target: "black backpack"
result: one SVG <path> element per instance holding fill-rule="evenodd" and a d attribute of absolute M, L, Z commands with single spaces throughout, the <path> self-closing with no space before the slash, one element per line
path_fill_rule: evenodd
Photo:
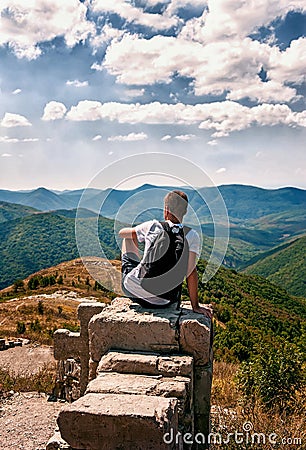
<path fill-rule="evenodd" d="M 173 303 L 180 300 L 182 283 L 187 273 L 189 250 L 186 234 L 190 231 L 189 227 L 181 227 L 175 226 L 171 227 L 167 222 L 160 222 L 163 228 L 151 244 L 144 258 L 141 263 L 140 275 L 141 281 L 141 286 L 147 291 L 152 294 L 169 300 Z"/>

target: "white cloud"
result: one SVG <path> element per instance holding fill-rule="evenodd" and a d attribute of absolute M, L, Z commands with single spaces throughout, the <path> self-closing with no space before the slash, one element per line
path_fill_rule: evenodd
<path fill-rule="evenodd" d="M 174 136 L 175 139 L 180 141 L 185 142 L 193 139 L 197 137 L 196 136 L 192 134 L 187 134 L 183 135 L 180 135 Z"/>
<path fill-rule="evenodd" d="M 216 140 L 212 140 L 206 143 L 209 145 L 212 146 L 217 146 L 218 145 L 218 141 Z"/>
<path fill-rule="evenodd" d="M 230 0 L 208 1 L 209 10 L 206 9 L 201 17 L 188 20 L 177 37 L 157 35 L 147 39 L 139 35 L 126 33 L 120 40 L 115 39 L 108 47 L 102 64 L 95 63 L 92 67 L 98 70 L 106 69 L 109 73 L 115 76 L 118 83 L 143 86 L 158 83 L 170 83 L 175 75 L 188 77 L 194 80 L 192 85 L 195 95 L 220 95 L 227 92 L 227 99 L 234 100 L 249 98 L 260 103 L 265 102 L 275 103 L 290 102 L 298 99 L 296 88 L 286 85 L 290 82 L 301 84 L 305 78 L 305 70 L 306 38 L 301 38 L 292 42 L 289 48 L 282 52 L 278 47 L 251 39 L 248 35 L 262 25 L 268 25 L 275 17 L 283 16 L 290 10 L 302 8 L 302 1 L 272 1 L 267 8 L 267 2 L 263 0 L 252 4 L 244 0 L 239 0 L 239 7 L 234 8 Z M 262 82 L 258 75 L 262 68 L 267 72 L 268 82 Z M 181 4 L 188 4 L 183 0 L 174 3 Z"/>
<path fill-rule="evenodd" d="M 147 134 L 143 133 L 144 132 L 138 133 L 133 133 L 135 132 L 131 133 L 127 134 L 129 135 L 124 135 L 112 136 L 108 138 L 108 141 L 112 142 L 117 141 L 121 142 L 134 141 L 140 141 L 145 140 L 148 138 Z"/>
<path fill-rule="evenodd" d="M 78 121 L 88 121 L 105 120 L 116 121 L 120 123 L 137 124 L 141 123 L 154 124 L 169 124 L 184 125 L 199 124 L 200 129 L 210 130 L 214 133 L 211 137 L 218 138 L 225 136 L 234 131 L 238 131 L 246 129 L 252 126 L 273 126 L 278 125 L 306 127 L 306 111 L 298 113 L 293 111 L 286 105 L 278 105 L 264 104 L 253 107 L 244 106 L 236 102 L 230 101 L 208 103 L 192 105 L 186 105 L 181 103 L 171 104 L 156 102 L 145 104 L 134 103 L 134 104 L 119 103 L 115 102 L 103 103 L 96 101 L 85 100 L 72 107 L 65 117 L 69 120 Z"/>
<path fill-rule="evenodd" d="M 226 172 L 227 169 L 223 167 L 222 167 L 217 170 L 216 171 L 217 174 L 220 174 Z"/>
<path fill-rule="evenodd" d="M 92 140 L 93 141 L 98 141 L 102 139 L 102 136 L 101 135 L 97 135 L 93 137 Z"/>
<path fill-rule="evenodd" d="M 17 95 L 22 92 L 21 89 L 18 88 L 16 89 L 12 92 L 13 95 Z"/>
<path fill-rule="evenodd" d="M 95 35 L 90 39 L 90 43 L 91 45 L 94 49 L 94 53 L 95 53 L 97 49 L 113 40 L 117 39 L 117 40 L 121 38 L 124 34 L 125 32 L 126 31 L 115 28 L 108 24 L 105 24 L 100 33 Z"/>
<path fill-rule="evenodd" d="M 168 6 L 167 5 L 166 13 L 169 14 L 173 14 L 177 12 L 180 8 L 199 8 L 203 7 L 203 8 L 207 5 L 207 1 L 199 0 L 171 0 Z"/>
<path fill-rule="evenodd" d="M 170 135 L 166 135 L 162 137 L 161 140 L 162 141 L 167 141 L 171 139 L 173 137 Z"/>
<path fill-rule="evenodd" d="M 268 76 L 272 78 L 281 83 L 284 83 L 289 81 L 295 83 L 300 84 L 305 81 L 306 78 L 305 74 L 306 60 L 306 38 L 299 38 L 299 39 L 292 41 L 290 45 L 286 50 L 281 52 L 277 51 L 272 52 L 271 57 L 271 62 L 270 67 L 268 71 Z"/>
<path fill-rule="evenodd" d="M 25 142 L 23 143 L 32 142 L 38 142 L 39 140 L 39 138 L 25 138 L 18 141 L 21 142 Z"/>
<path fill-rule="evenodd" d="M 32 125 L 27 118 L 22 115 L 10 113 L 5 113 L 5 114 L 1 122 L 1 126 L 9 128 L 13 127 L 24 126 L 30 126 Z"/>
<path fill-rule="evenodd" d="M 145 3 L 146 6 L 151 7 L 161 4 L 166 4 L 170 1 L 168 0 L 144 0 L 143 3 Z"/>
<path fill-rule="evenodd" d="M 67 80 L 66 83 L 66 85 L 75 87 L 79 88 L 88 86 L 88 81 L 71 80 Z"/>
<path fill-rule="evenodd" d="M 51 121 L 61 119 L 63 118 L 67 110 L 66 106 L 63 103 L 54 101 L 50 101 L 50 102 L 46 104 L 42 118 L 42 120 L 47 121 Z"/>
<path fill-rule="evenodd" d="M 267 0 L 259 0 L 255 2 L 251 2 L 247 0 L 238 0 L 234 2 L 231 0 L 208 0 L 208 11 L 204 11 L 203 15 L 201 19 L 204 20 L 205 26 L 202 32 L 203 39 L 207 42 L 208 40 L 227 39 L 235 36 L 239 36 L 243 38 L 247 36 L 261 26 L 267 25 L 277 17 L 284 17 L 288 11 L 295 10 L 305 10 L 305 4 L 304 0 L 272 0 L 267 2 Z"/>
<path fill-rule="evenodd" d="M 107 49 L 104 60 L 101 68 L 106 68 L 111 74 L 116 76 L 118 82 L 130 85 L 151 85 L 159 82 L 170 83 L 172 74 L 180 67 L 188 67 L 196 61 L 195 46 L 187 42 L 180 41 L 173 37 L 155 36 L 150 39 L 145 39 L 135 35 L 126 34 L 120 41 L 113 41 Z M 202 46 L 197 44 L 197 52 L 202 51 Z"/>
<path fill-rule="evenodd" d="M 140 97 L 144 95 L 145 91 L 145 89 L 126 89 L 124 93 L 126 97 L 131 98 Z"/>
<path fill-rule="evenodd" d="M 100 109 L 102 105 L 99 101 L 93 101 L 85 100 L 79 102 L 77 106 L 73 106 L 69 111 L 66 116 L 67 119 L 75 121 L 93 121 L 101 119 Z"/>
<path fill-rule="evenodd" d="M 24 143 L 33 142 L 37 142 L 40 140 L 37 138 L 13 138 L 6 136 L 1 136 L 0 139 L 0 143 Z"/>
<path fill-rule="evenodd" d="M 41 54 L 41 50 L 38 45 L 40 42 L 49 41 L 58 36 L 63 36 L 67 45 L 71 47 L 84 40 L 91 34 L 95 34 L 95 28 L 93 24 L 86 19 L 87 8 L 85 4 L 77 0 L 33 0 L 28 0 L 25 2 L 22 0 L 2 0 L 0 7 L 0 26 L 1 30 L 0 45 L 8 44 L 19 58 L 35 59 Z"/>
<path fill-rule="evenodd" d="M 2 155 L 1 153 L 1 157 L 12 157 L 12 154 L 7 153 L 3 153 Z"/>
<path fill-rule="evenodd" d="M 110 13 L 117 14 L 128 22 L 130 23 L 134 23 L 149 27 L 158 30 L 162 30 L 171 28 L 177 25 L 179 21 L 177 17 L 166 14 L 158 14 L 146 13 L 142 8 L 138 8 L 134 6 L 130 3 L 124 0 L 93 0 L 92 4 L 92 8 L 94 12 L 101 13 Z"/>
<path fill-rule="evenodd" d="M 0 143 L 17 143 L 18 141 L 18 139 L 16 138 L 11 138 L 7 136 L 1 136 L 0 139 Z"/>

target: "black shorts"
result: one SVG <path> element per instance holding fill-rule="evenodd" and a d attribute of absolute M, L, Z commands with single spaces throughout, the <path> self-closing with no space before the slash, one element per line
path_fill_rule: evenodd
<path fill-rule="evenodd" d="M 143 307 L 145 308 L 154 309 L 167 308 L 171 304 L 159 305 L 153 304 L 141 298 L 135 297 L 125 288 L 124 284 L 124 280 L 127 274 L 131 272 L 134 268 L 138 266 L 139 262 L 138 256 L 134 253 L 130 252 L 131 253 L 126 253 L 122 254 L 122 269 L 121 267 L 122 275 L 122 290 L 126 296 Z"/>

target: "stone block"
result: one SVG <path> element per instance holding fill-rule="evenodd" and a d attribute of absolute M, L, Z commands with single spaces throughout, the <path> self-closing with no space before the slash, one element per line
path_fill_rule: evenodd
<path fill-rule="evenodd" d="M 113 371 L 121 373 L 147 374 L 150 375 L 159 375 L 172 377 L 178 375 L 192 378 L 193 372 L 193 358 L 185 355 L 178 355 L 164 356 L 159 354 L 147 353 L 132 353 L 110 351 L 101 358 L 98 368 L 98 372 L 102 372 Z"/>
<path fill-rule="evenodd" d="M 103 310 L 100 314 L 93 317 L 89 323 L 90 355 L 93 360 L 99 362 L 102 356 L 110 349 L 119 349 L 121 350 L 159 352 L 164 353 L 178 352 L 179 348 L 176 324 L 179 317 L 179 311 L 173 306 L 163 310 L 145 310 L 137 304 L 126 298 L 118 298 L 113 301 L 111 305 Z"/>
<path fill-rule="evenodd" d="M 130 373 L 139 374 L 158 375 L 157 365 L 158 361 L 158 354 L 133 353 L 110 351 L 102 357 L 99 363 L 98 372 L 102 372 L 113 371 L 121 373 Z"/>
<path fill-rule="evenodd" d="M 205 367 L 196 367 L 194 374 L 194 402 L 195 424 L 195 428 L 196 432 L 200 432 L 207 436 L 209 432 L 210 426 L 210 404 L 211 396 L 212 374 L 212 367 L 210 364 Z"/>
<path fill-rule="evenodd" d="M 174 445 L 165 444 L 163 437 L 172 429 L 176 435 L 178 427 L 177 400 L 173 398 L 167 398 L 143 395 L 97 394 L 88 394 L 71 404 L 65 407 L 59 412 L 58 422 L 62 437 L 69 445 L 75 449 L 108 450 L 122 449 L 127 450 L 166 450 L 175 449 Z"/>
<path fill-rule="evenodd" d="M 77 312 L 78 318 L 80 322 L 80 331 L 81 337 L 88 339 L 88 324 L 91 318 L 95 315 L 100 313 L 106 307 L 106 303 L 97 302 L 91 301 L 93 302 L 82 302 L 78 307 Z"/>
<path fill-rule="evenodd" d="M 49 440 L 46 446 L 46 450 L 72 450 L 70 446 L 63 440 L 60 433 L 59 432 L 55 432 L 55 433 Z"/>
<path fill-rule="evenodd" d="M 200 365 L 205 365 L 209 363 L 211 355 L 211 346 L 212 342 L 211 331 L 211 320 L 203 315 L 196 313 L 194 313 L 189 305 L 184 305 L 181 311 L 181 315 L 179 319 L 179 340 L 181 352 L 185 352 L 193 356 L 195 366 Z"/>
<path fill-rule="evenodd" d="M 5 346 L 6 342 L 5 339 L 0 339 L 0 351 L 5 350 Z"/>
<path fill-rule="evenodd" d="M 97 374 L 98 364 L 98 362 L 94 361 L 91 359 L 89 359 L 89 374 L 88 379 L 91 380 L 95 378 L 96 378 Z"/>
<path fill-rule="evenodd" d="M 75 358 L 75 359 L 79 358 L 81 351 L 81 345 L 80 333 L 75 333 L 65 329 L 57 329 L 54 334 L 54 358 L 57 360 L 62 360 L 71 358 Z"/>
<path fill-rule="evenodd" d="M 101 393 L 124 394 L 147 395 L 158 395 L 166 397 L 174 397 L 184 399 L 188 396 L 190 397 L 190 384 L 191 380 L 187 377 L 166 377 L 130 374 L 122 374 L 114 372 L 107 372 L 103 373 L 100 373 L 98 377 L 90 382 L 85 393 Z"/>
<path fill-rule="evenodd" d="M 174 375 L 187 376 L 192 378 L 193 372 L 193 358 L 189 356 L 185 355 L 173 355 L 169 356 L 158 356 L 157 368 L 157 372 L 165 376 L 176 376 Z"/>

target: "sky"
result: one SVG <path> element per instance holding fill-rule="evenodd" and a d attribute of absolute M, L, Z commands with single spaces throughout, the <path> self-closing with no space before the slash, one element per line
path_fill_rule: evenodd
<path fill-rule="evenodd" d="M 186 170 L 196 186 L 205 185 L 207 176 L 215 185 L 238 183 L 273 188 L 288 186 L 306 188 L 306 116 L 305 107 L 306 29 L 306 0 L 90 0 L 0 0 L 0 188 L 13 190 L 34 189 L 40 186 L 60 190 L 87 187 L 99 174 L 100 188 L 113 187 L 117 168 L 121 167 L 120 178 L 125 181 L 124 164 L 130 173 L 138 174 L 141 166 L 142 176 L 134 175 L 128 187 L 146 182 L 166 184 L 167 178 L 158 174 L 147 176 L 150 171 L 150 156 L 147 168 L 143 166 L 143 156 L 153 152 L 161 154 L 161 174 L 175 173 L 176 157 L 179 167 L 186 158 Z M 206 176 L 193 175 L 191 165 L 199 167 Z M 117 163 L 123 158 L 127 158 L 123 165 Z M 163 158 L 167 154 L 172 154 L 170 160 Z M 171 168 L 165 163 L 171 160 Z"/>

